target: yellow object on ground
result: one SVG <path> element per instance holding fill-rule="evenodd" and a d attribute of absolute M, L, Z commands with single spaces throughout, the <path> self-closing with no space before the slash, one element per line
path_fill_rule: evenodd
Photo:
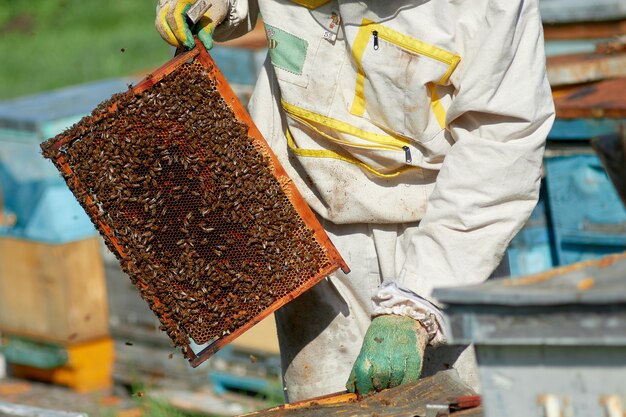
<path fill-rule="evenodd" d="M 109 337 L 73 345 L 66 347 L 68 358 L 66 365 L 50 369 L 41 369 L 29 366 L 19 365 L 11 365 L 12 373 L 15 377 L 29 379 L 61 385 L 67 386 L 78 392 L 89 392 L 112 387 L 112 376 L 114 360 L 114 347 L 113 340 Z"/>

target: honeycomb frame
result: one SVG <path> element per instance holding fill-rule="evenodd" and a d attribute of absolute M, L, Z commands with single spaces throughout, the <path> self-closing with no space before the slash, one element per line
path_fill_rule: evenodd
<path fill-rule="evenodd" d="M 197 47 L 174 58 L 127 92 L 114 96 L 70 129 L 42 144 L 43 155 L 52 160 L 135 286 L 161 322 L 161 327 L 181 350 L 192 366 L 196 367 L 244 332 L 339 268 L 348 273 L 349 269 L 206 50 Z M 206 104 L 209 99 L 221 113 L 212 117 L 205 111 L 190 112 L 188 108 L 178 109 L 178 102 L 188 107 L 194 103 L 186 98 L 209 91 L 197 100 Z M 198 354 L 190 348 L 191 340 L 200 345 L 208 343 Z M 210 139 L 195 134 L 205 130 L 208 122 L 212 133 Z M 178 89 L 172 97 L 165 87 Z"/>

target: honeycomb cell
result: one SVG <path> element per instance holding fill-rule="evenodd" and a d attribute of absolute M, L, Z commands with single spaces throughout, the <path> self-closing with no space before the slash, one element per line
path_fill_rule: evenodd
<path fill-rule="evenodd" d="M 219 92 L 214 81 L 198 61 L 185 64 L 142 93 L 127 92 L 116 95 L 101 104 L 88 116 L 62 134 L 41 145 L 45 156 L 55 162 L 78 200 L 83 206 L 143 298 L 160 320 L 162 328 L 178 346 L 187 346 L 190 338 L 198 344 L 214 341 L 250 322 L 277 302 L 297 290 L 331 264 L 326 248 L 318 242 L 312 229 L 303 221 L 274 174 L 272 163 L 262 146 L 248 135 L 248 126 L 238 120 Z M 61 147 L 52 146 L 64 138 Z"/>

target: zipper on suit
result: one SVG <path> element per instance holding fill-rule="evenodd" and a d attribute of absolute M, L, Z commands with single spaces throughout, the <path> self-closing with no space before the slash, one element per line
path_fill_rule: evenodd
<path fill-rule="evenodd" d="M 356 147 L 372 149 L 383 149 L 397 151 L 404 151 L 406 156 L 406 150 L 403 148 L 409 143 L 408 139 L 401 137 L 395 137 L 386 135 L 376 134 L 359 129 L 347 123 L 318 114 L 297 106 L 288 103 L 281 99 L 281 104 L 284 110 L 293 118 L 303 123 L 308 127 L 317 131 L 321 135 L 334 142 Z M 321 125 L 359 138 L 371 144 L 362 144 L 347 142 L 332 137 L 318 130 L 314 125 Z"/>
<path fill-rule="evenodd" d="M 379 44 L 379 38 L 397 46 L 407 51 L 418 55 L 422 55 L 448 65 L 449 70 L 437 84 L 442 84 L 447 81 L 450 74 L 456 67 L 460 60 L 460 56 L 423 42 L 416 39 L 410 39 L 405 35 L 400 34 L 388 28 L 381 28 L 381 30 L 373 30 L 372 33 L 374 37 L 374 49 L 378 50 Z"/>
<path fill-rule="evenodd" d="M 439 80 L 434 81 L 427 86 L 430 91 L 432 107 L 438 122 L 443 129 L 445 125 L 445 110 L 439 101 L 439 97 L 436 89 L 437 85 L 445 85 L 460 62 L 461 58 L 458 54 L 441 48 L 367 19 L 363 19 L 359 30 L 352 45 L 352 53 L 357 69 L 356 82 L 353 100 L 349 110 L 355 116 L 363 117 L 366 109 L 365 96 L 366 75 L 362 64 L 362 60 L 373 38 L 373 49 L 378 51 L 382 40 L 410 53 L 423 56 L 437 61 L 447 66 L 447 70 L 443 73 Z"/>
<path fill-rule="evenodd" d="M 365 79 L 365 75 L 361 61 L 366 48 L 369 43 L 370 37 L 373 37 L 373 49 L 378 51 L 381 39 L 407 51 L 414 54 L 421 55 L 440 62 L 448 66 L 447 70 L 435 84 L 442 85 L 446 83 L 461 59 L 459 55 L 394 30 L 390 28 L 367 19 L 363 19 L 360 29 L 354 41 L 352 48 L 352 53 L 357 66 L 357 83 L 353 105 L 350 112 L 358 116 L 362 116 L 364 111 L 364 97 L 363 91 Z"/>
<path fill-rule="evenodd" d="M 405 157 L 406 163 L 410 163 L 412 162 L 412 158 L 410 148 L 406 145 L 401 148 L 403 149 L 405 153 Z"/>

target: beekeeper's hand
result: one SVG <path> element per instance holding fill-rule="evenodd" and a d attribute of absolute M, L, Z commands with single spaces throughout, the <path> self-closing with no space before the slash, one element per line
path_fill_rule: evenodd
<path fill-rule="evenodd" d="M 348 391 L 366 395 L 372 392 L 394 387 L 407 383 L 417 381 L 421 374 L 424 350 L 429 338 L 427 331 L 419 322 L 409 317 L 394 315 L 385 315 L 374 318 L 366 333 L 360 353 L 354 364 L 346 386 Z"/>
<path fill-rule="evenodd" d="M 195 33 L 204 45 L 206 49 L 211 49 L 213 45 L 213 31 L 216 25 L 222 22 L 226 16 L 229 10 L 229 0 L 212 0 L 212 4 L 208 11 L 193 27 L 189 27 L 186 17 L 187 10 L 194 4 L 196 0 L 159 0 L 157 7 L 156 26 L 157 30 L 163 39 L 172 45 L 178 47 L 184 46 L 185 48 L 190 49 L 196 45 L 193 36 Z"/>

